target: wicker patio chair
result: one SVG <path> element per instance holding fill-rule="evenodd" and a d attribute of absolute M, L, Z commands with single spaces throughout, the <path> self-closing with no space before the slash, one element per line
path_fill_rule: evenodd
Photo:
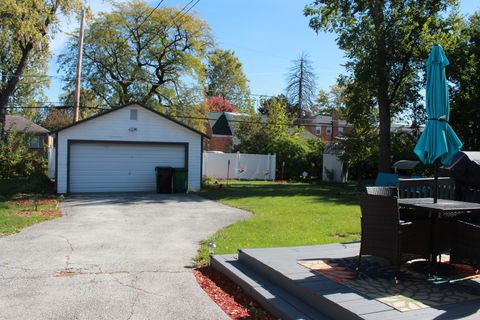
<path fill-rule="evenodd" d="M 401 263 L 417 258 L 428 258 L 430 251 L 430 222 L 426 220 L 409 222 L 401 222 L 400 217 L 397 198 L 384 196 L 365 194 L 360 194 L 359 198 L 362 217 L 361 218 L 361 242 L 357 268 L 359 271 L 361 264 L 362 255 L 371 255 L 384 258 L 390 261 L 391 264 L 397 268 L 397 273 L 395 279 L 397 282 Z"/>
<path fill-rule="evenodd" d="M 428 211 L 422 211 L 410 209 L 400 209 L 400 219 L 403 221 L 409 221 L 424 220 L 428 219 Z M 383 196 L 394 197 L 398 197 L 399 193 L 398 188 L 394 187 L 380 187 L 370 186 L 366 188 L 367 194 Z"/>
<path fill-rule="evenodd" d="M 462 221 L 455 221 L 455 231 L 450 257 L 450 263 L 466 264 L 472 266 L 476 270 L 480 269 L 480 226 Z"/>

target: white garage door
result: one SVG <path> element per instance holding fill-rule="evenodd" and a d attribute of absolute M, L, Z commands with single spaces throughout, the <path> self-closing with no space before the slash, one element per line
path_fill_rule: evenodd
<path fill-rule="evenodd" d="M 182 169 L 185 165 L 185 145 L 150 144 L 138 143 L 84 142 L 73 142 L 70 147 L 70 167 L 69 178 L 70 192 L 147 192 L 156 190 L 155 166 L 168 166 Z"/>

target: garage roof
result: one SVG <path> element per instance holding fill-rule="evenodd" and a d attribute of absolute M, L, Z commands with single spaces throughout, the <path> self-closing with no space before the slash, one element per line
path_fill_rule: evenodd
<path fill-rule="evenodd" d="M 93 119 L 98 118 L 109 113 L 114 112 L 129 106 L 136 105 L 145 109 L 152 112 L 157 115 L 167 119 L 191 131 L 207 138 L 211 138 L 204 133 L 185 124 L 177 120 L 158 111 L 143 104 L 142 103 L 132 102 L 106 111 L 92 116 L 72 124 L 66 126 L 51 132 L 51 134 L 54 134 L 69 128 L 75 126 Z"/>

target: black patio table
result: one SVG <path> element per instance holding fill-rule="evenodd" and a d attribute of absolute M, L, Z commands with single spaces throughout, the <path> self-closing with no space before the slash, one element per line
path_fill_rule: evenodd
<path fill-rule="evenodd" d="M 405 208 L 421 209 L 430 211 L 431 213 L 435 213 L 441 217 L 443 214 L 450 213 L 459 213 L 480 212 L 480 203 L 476 203 L 460 201 L 443 199 L 438 199 L 437 203 L 434 203 L 434 198 L 403 198 L 398 200 L 399 206 Z"/>
<path fill-rule="evenodd" d="M 420 209 L 424 211 L 428 210 L 432 223 L 431 256 L 430 260 L 433 271 L 436 273 L 438 269 L 434 267 L 438 253 L 436 252 L 435 245 L 435 226 L 437 219 L 440 219 L 444 217 L 454 218 L 460 215 L 469 214 L 480 214 L 480 203 L 476 203 L 443 199 L 438 199 L 437 203 L 434 203 L 434 198 L 403 198 L 398 200 L 399 206 L 403 208 Z"/>

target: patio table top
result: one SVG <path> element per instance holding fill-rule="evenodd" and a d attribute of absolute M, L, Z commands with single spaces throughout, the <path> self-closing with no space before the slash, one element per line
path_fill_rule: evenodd
<path fill-rule="evenodd" d="M 426 209 L 428 210 L 442 213 L 443 212 L 465 212 L 480 211 L 480 203 L 476 203 L 453 200 L 439 199 L 435 204 L 433 198 L 404 198 L 402 199 L 398 199 L 398 202 L 401 207 L 405 207 L 421 209 Z"/>

